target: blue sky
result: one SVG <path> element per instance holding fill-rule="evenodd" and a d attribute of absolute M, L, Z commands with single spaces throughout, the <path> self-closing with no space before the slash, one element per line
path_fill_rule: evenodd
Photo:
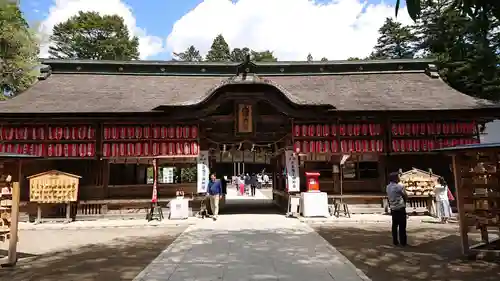
<path fill-rule="evenodd" d="M 196 31 L 194 25 L 198 25 L 200 30 L 206 28 L 206 32 L 210 34 L 220 33 L 233 35 L 232 40 L 235 44 L 256 45 L 252 48 L 266 48 L 262 44 L 253 42 L 258 40 L 253 37 L 251 42 L 244 38 L 243 33 L 251 33 L 255 29 L 252 25 L 259 25 L 260 20 L 264 23 L 275 22 L 268 13 L 266 20 L 262 20 L 258 11 L 252 12 L 247 7 L 243 10 L 221 4 L 221 12 L 212 11 L 216 4 L 203 8 L 202 0 L 124 0 L 120 1 L 129 7 L 135 19 L 135 25 L 146 31 L 148 36 L 152 36 L 160 40 L 165 40 L 162 50 L 151 51 L 147 59 L 170 59 L 172 51 L 178 51 L 195 42 L 203 52 L 209 43 L 208 38 Z M 21 0 L 21 8 L 29 22 L 36 23 L 42 23 L 48 19 L 51 14 L 55 15 L 56 7 L 55 0 Z M 251 23 L 245 22 L 246 26 L 239 30 L 235 27 L 220 27 L 213 26 L 208 29 L 205 25 L 214 25 L 213 21 L 219 21 L 226 8 L 236 10 L 245 17 L 245 10 L 248 10 L 248 14 L 252 14 L 251 19 L 255 18 Z M 344 9 L 349 10 L 353 6 L 349 3 L 357 0 L 334 0 L 338 2 L 335 7 L 328 10 L 334 14 L 338 13 L 342 14 Z M 301 56 L 305 49 L 289 51 L 285 50 L 285 45 L 281 46 L 278 42 L 271 45 L 285 56 Z M 322 4 L 326 5 L 332 2 L 328 0 L 318 0 L 313 11 L 326 10 L 317 5 Z M 319 56 L 328 56 L 329 50 L 314 46 L 310 49 L 316 49 Z M 345 28 L 367 21 L 351 18 Z M 238 2 L 254 2 L 262 8 L 262 0 L 242 0 Z M 184 26 L 172 34 L 172 29 L 175 23 Z M 190 20 L 181 18 L 191 12 L 194 16 Z M 380 4 L 380 0 L 368 0 L 368 4 Z M 276 7 L 277 11 L 287 13 L 286 8 Z M 392 5 L 396 0 L 386 0 L 385 5 Z M 304 0 L 288 0 L 292 3 L 304 2 Z M 387 13 L 386 8 L 380 17 L 384 18 Z M 234 18 L 231 22 L 237 25 L 239 20 Z M 260 29 L 254 32 L 266 36 Z M 367 5 L 358 12 L 364 13 Z M 119 0 L 100 0 L 104 2 L 109 1 L 114 2 Z M 201 11 L 196 13 L 192 12 L 196 8 Z M 318 44 L 324 42 L 318 37 Z M 283 0 L 278 0 L 274 2 L 284 3 Z M 94 10 L 99 11 L 100 7 L 96 6 Z M 341 32 L 346 36 L 350 32 Z M 222 1 L 209 0 L 213 3 Z M 68 2 L 79 0 L 66 0 Z M 287 28 L 284 23 L 282 28 Z M 269 5 L 263 5 L 265 9 Z M 166 40 L 170 36 L 171 41 Z M 333 50 L 331 56 L 335 56 Z M 273 0 L 266 0 L 273 3 Z M 180 24 L 185 21 L 185 25 Z M 87 1 L 93 2 L 89 0 L 80 0 Z M 365 1 L 357 1 L 362 3 Z"/>

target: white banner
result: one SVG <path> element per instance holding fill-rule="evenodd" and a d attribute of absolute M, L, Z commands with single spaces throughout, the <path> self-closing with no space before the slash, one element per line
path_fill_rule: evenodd
<path fill-rule="evenodd" d="M 210 175 L 209 166 L 209 152 L 207 151 L 200 151 L 198 156 L 197 159 L 197 193 L 207 193 L 208 183 Z"/>
<path fill-rule="evenodd" d="M 285 151 L 286 162 L 287 182 L 287 188 L 288 192 L 300 192 L 300 186 L 299 165 L 298 158 L 297 154 L 292 151 Z"/>

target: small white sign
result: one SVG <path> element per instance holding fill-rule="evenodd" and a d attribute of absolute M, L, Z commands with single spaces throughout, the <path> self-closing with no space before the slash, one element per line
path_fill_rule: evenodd
<path fill-rule="evenodd" d="M 174 183 L 174 168 L 172 167 L 164 167 L 162 173 L 163 179 L 163 183 L 170 184 Z"/>
<path fill-rule="evenodd" d="M 299 192 L 300 190 L 300 182 L 298 157 L 297 154 L 292 151 L 285 151 L 286 163 L 287 180 L 287 184 L 288 192 Z"/>
<path fill-rule="evenodd" d="M 197 193 L 207 193 L 208 183 L 210 174 L 209 167 L 209 152 L 207 151 L 200 151 L 200 152 L 197 159 Z"/>

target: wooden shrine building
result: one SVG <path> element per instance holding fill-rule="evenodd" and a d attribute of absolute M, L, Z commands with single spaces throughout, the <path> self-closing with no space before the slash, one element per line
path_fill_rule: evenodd
<path fill-rule="evenodd" d="M 23 165 L 23 187 L 28 188 L 27 176 L 51 170 L 57 170 L 81 176 L 78 213 L 105 215 L 116 209 L 131 208 L 148 203 L 151 197 L 151 157 L 164 156 L 161 160 L 159 193 L 160 200 L 174 196 L 177 190 L 183 190 L 185 194 L 196 193 L 196 157 L 200 151 L 210 151 L 210 168 L 221 176 L 264 171 L 273 173 L 274 189 L 285 190 L 284 150 L 292 150 L 300 155 L 300 176 L 306 171 L 320 171 L 321 190 L 334 194 L 339 192 L 339 177 L 335 167 L 344 152 L 352 155 L 344 170 L 344 193 L 364 197 L 382 196 L 388 172 L 415 167 L 424 170 L 431 168 L 435 173 L 453 181 L 449 158 L 430 151 L 439 148 L 479 142 L 479 131 L 482 124 L 498 116 L 499 112 L 495 105 L 457 92 L 441 80 L 431 60 L 344 61 L 340 62 L 200 63 L 153 61 L 112 61 L 42 60 L 43 66 L 38 82 L 25 92 L 9 100 L 0 102 L 0 152 L 33 154 L 45 158 Z M 22 190 L 22 201 L 29 201 L 29 190 Z"/>

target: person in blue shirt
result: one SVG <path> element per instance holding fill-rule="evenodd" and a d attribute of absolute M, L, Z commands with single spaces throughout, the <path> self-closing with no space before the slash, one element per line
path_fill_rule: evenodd
<path fill-rule="evenodd" d="M 213 220 L 217 220 L 219 211 L 219 202 L 222 195 L 222 185 L 220 180 L 216 178 L 216 174 L 211 174 L 210 179 L 210 181 L 208 185 L 208 192 L 210 196 L 210 204 L 213 216 Z"/>

